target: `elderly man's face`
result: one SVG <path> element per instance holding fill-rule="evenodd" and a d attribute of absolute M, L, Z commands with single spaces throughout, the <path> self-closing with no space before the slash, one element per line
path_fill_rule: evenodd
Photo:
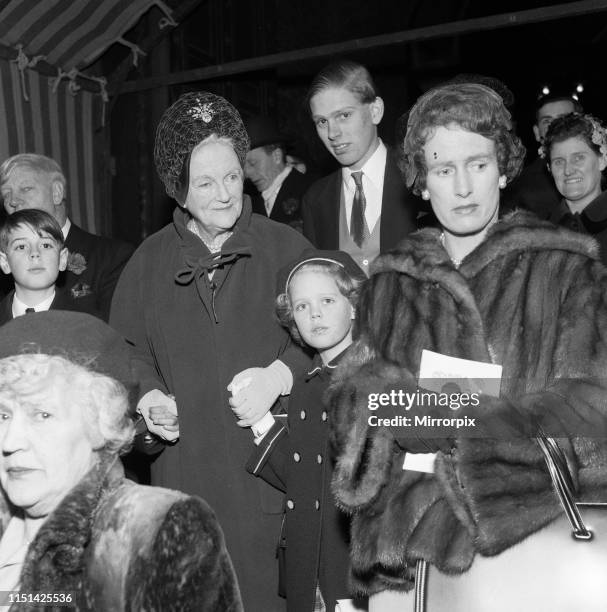
<path fill-rule="evenodd" d="M 26 394 L 16 394 L 7 390 L 0 391 L 0 446 L 2 453 L 0 461 L 0 482 L 10 501 L 16 506 L 24 510 L 27 516 L 35 518 L 47 516 L 94 465 L 96 455 L 91 442 L 86 434 L 81 410 L 73 405 L 71 388 L 64 376 L 52 379 L 53 384 Z"/>
<path fill-rule="evenodd" d="M 278 176 L 285 166 L 282 160 L 282 155 L 281 151 L 277 149 L 269 153 L 264 147 L 258 147 L 248 151 L 244 168 L 245 175 L 255 186 L 260 193 L 269 188 L 273 181 Z"/>
<path fill-rule="evenodd" d="M 190 180 L 185 206 L 196 222 L 203 235 L 213 238 L 232 229 L 242 212 L 243 172 L 233 146 L 223 141 L 202 142 L 192 151 L 190 165 Z"/>
<path fill-rule="evenodd" d="M 18 166 L 11 171 L 7 179 L 0 187 L 5 209 L 8 214 L 24 209 L 40 209 L 56 217 L 56 207 L 61 204 L 63 198 L 62 185 L 57 181 L 53 181 L 51 176 L 44 172 L 39 172 L 27 166 Z"/>

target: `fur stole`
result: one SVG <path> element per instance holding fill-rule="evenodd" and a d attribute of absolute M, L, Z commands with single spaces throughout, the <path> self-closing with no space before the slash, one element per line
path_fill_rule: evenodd
<path fill-rule="evenodd" d="M 352 574 L 356 592 L 368 593 L 388 588 L 411 589 L 416 559 L 426 559 L 448 574 L 462 573 L 470 567 L 476 553 L 494 556 L 558 517 L 560 509 L 540 452 L 533 440 L 456 439 L 451 452 L 438 454 L 434 475 L 402 471 L 404 455 L 388 428 L 368 427 L 368 394 L 397 389 L 415 390 L 422 349 L 427 349 L 456 357 L 502 364 L 503 372 L 501 398 L 483 398 L 481 409 L 521 413 L 554 411 L 566 421 L 581 405 L 605 421 L 607 390 L 601 380 L 607 364 L 607 277 L 592 239 L 554 226 L 523 213 L 515 213 L 493 226 L 486 240 L 455 269 L 433 229 L 421 230 L 400 243 L 397 249 L 379 257 L 361 295 L 358 314 L 359 336 L 336 373 L 327 395 L 331 409 L 332 438 L 338 457 L 332 486 L 341 507 L 352 514 Z M 561 440 L 582 497 L 607 500 L 607 448 L 600 439 L 573 438 Z"/>
<path fill-rule="evenodd" d="M 69 592 L 82 593 L 86 569 L 86 550 L 91 538 L 96 509 L 104 493 L 111 489 L 125 478 L 119 457 L 101 452 L 98 462 L 87 475 L 64 499 L 42 526 L 28 550 L 21 576 L 20 590 L 24 592 Z M 20 603 L 18 610 L 38 610 L 38 605 L 31 608 Z M 78 609 L 87 609 L 85 602 L 80 601 Z"/>

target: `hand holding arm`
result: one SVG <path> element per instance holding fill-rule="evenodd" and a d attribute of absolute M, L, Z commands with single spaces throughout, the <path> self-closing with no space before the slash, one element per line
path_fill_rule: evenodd
<path fill-rule="evenodd" d="M 281 360 L 276 360 L 265 368 L 250 368 L 241 372 L 234 377 L 227 388 L 232 394 L 229 403 L 232 409 L 238 418 L 237 424 L 242 427 L 249 427 L 261 419 L 271 408 L 279 396 L 289 394 L 293 383 L 293 376 L 289 368 Z"/>

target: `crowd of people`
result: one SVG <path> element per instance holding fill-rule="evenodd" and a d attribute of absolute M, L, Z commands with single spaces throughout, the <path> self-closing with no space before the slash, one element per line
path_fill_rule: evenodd
<path fill-rule="evenodd" d="M 477 568 L 533 537 L 563 514 L 536 438 L 558 438 L 577 498 L 588 503 L 607 502 L 607 390 L 603 379 L 607 358 L 607 230 L 602 173 L 607 165 L 607 130 L 569 95 L 544 95 L 537 101 L 535 133 L 541 155 L 523 170 L 525 153 L 502 89 L 477 76 L 458 77 L 426 92 L 402 118 L 403 135 L 392 148 L 377 135 L 385 106 L 366 67 L 346 59 L 325 67 L 312 81 L 306 103 L 318 136 L 340 168 L 319 179 L 289 153 L 273 117 L 242 117 L 228 100 L 203 90 L 182 95 L 163 114 L 156 133 L 154 163 L 167 193 L 176 203 L 172 222 L 137 247 L 84 232 L 67 217 L 66 179 L 56 161 L 34 152 L 15 155 L 0 165 L 0 190 L 7 215 L 0 228 L 0 268 L 12 281 L 0 305 L 0 591 L 25 597 L 0 603 L 38 610 L 43 603 L 58 608 L 67 601 L 40 601 L 43 592 L 72 598 L 67 603 L 83 610 L 170 610 L 326 612 L 421 610 L 426 595 L 429 610 L 520 610 L 525 594 L 497 574 L 491 597 L 469 586 Z M 483 434 L 468 436 L 453 428 L 405 427 L 394 402 L 369 400 L 429 392 L 427 355 L 467 364 L 470 373 L 490 371 L 497 391 L 483 387 L 467 413 Z M 130 468 L 147 465 L 152 486 L 132 482 L 144 477 Z M 435 406 L 425 412 L 440 422 L 447 412 Z M 253 197 L 244 193 L 245 178 L 253 185 Z"/>

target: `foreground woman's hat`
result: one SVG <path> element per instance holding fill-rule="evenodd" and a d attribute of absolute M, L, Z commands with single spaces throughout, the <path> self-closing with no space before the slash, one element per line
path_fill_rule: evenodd
<path fill-rule="evenodd" d="M 51 310 L 45 312 L 31 313 L 17 317 L 0 327 L 0 359 L 21 354 L 40 354 L 61 356 L 87 369 L 110 377 L 124 384 L 131 392 L 136 385 L 131 366 L 131 350 L 125 339 L 106 323 L 99 319 L 88 314 L 69 311 Z"/>
<path fill-rule="evenodd" d="M 168 195 L 174 198 L 180 186 L 179 179 L 184 163 L 196 145 L 211 135 L 230 138 L 239 161 L 243 166 L 249 149 L 249 138 L 239 113 L 233 105 L 223 98 L 209 92 L 191 92 L 183 95 L 171 106 L 164 113 L 157 128 L 154 155 L 156 167 Z"/>

